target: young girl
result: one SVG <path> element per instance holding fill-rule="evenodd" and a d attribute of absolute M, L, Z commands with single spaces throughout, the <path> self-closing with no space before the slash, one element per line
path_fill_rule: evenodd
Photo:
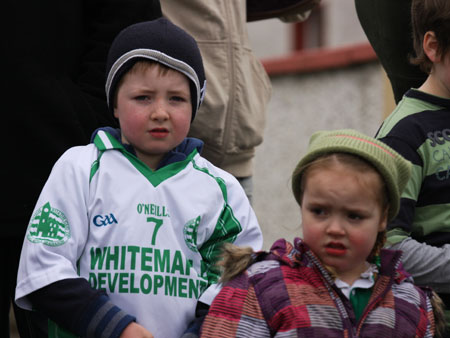
<path fill-rule="evenodd" d="M 400 266 L 401 252 L 383 249 L 386 225 L 398 212 L 400 195 L 410 176 L 410 163 L 386 145 L 353 130 L 340 130 L 329 132 L 318 132 L 312 136 L 308 152 L 299 163 L 292 176 L 293 193 L 301 208 L 303 239 L 295 238 L 294 245 L 282 239 L 275 242 L 270 251 L 254 253 L 249 249 L 226 246 L 223 263 L 224 271 L 222 279 L 224 287 L 214 301 L 202 329 L 202 337 L 432 337 L 436 332 L 436 323 L 442 322 L 434 312 L 432 303 L 436 303 L 436 313 L 441 314 L 439 299 L 431 291 L 414 286 L 410 277 Z"/>

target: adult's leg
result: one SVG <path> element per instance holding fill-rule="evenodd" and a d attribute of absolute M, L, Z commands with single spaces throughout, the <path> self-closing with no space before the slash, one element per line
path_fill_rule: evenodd
<path fill-rule="evenodd" d="M 10 308 L 10 304 L 11 300 L 10 299 L 9 287 L 10 281 L 9 283 L 10 274 L 9 269 L 5 268 L 3 275 L 0 279 L 0 336 L 8 338 L 10 335 L 9 316 Z M 9 259 L 6 257 L 10 257 L 10 255 L 6 253 L 3 244 L 0 247 L 0 254 L 3 259 L 6 263 L 8 268 L 9 263 Z"/>
<path fill-rule="evenodd" d="M 243 188 L 245 192 L 247 197 L 249 200 L 250 204 L 252 204 L 253 200 L 253 177 L 251 176 L 247 176 L 249 177 L 238 177 L 237 179 Z"/>
<path fill-rule="evenodd" d="M 368 39 L 376 53 L 391 83 L 396 103 L 400 100 L 405 92 L 410 88 L 418 88 L 425 80 L 427 76 L 418 66 L 411 65 L 409 61 L 409 56 L 414 55 L 411 24 L 411 18 L 410 14 L 411 0 L 355 0 L 356 9 L 360 23 Z"/>

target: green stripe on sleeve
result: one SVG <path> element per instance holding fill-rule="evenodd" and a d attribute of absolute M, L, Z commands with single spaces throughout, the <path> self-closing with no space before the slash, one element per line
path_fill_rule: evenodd
<path fill-rule="evenodd" d="M 449 224 L 449 219 L 450 215 L 448 211 L 450 207 L 450 204 L 436 204 L 432 205 L 426 206 L 416 208 L 414 222 L 413 233 L 413 237 L 416 236 L 422 237 L 435 232 L 445 231 L 442 226 L 442 224 Z"/>
<path fill-rule="evenodd" d="M 403 192 L 401 197 L 416 201 L 417 201 L 420 191 L 423 179 L 422 174 L 422 167 L 417 165 L 413 165 L 412 168 L 411 172 L 411 176 Z"/>
<path fill-rule="evenodd" d="M 202 246 L 199 251 L 208 266 L 207 272 L 207 276 L 209 283 L 216 283 L 220 276 L 220 272 L 216 264 L 218 261 L 221 254 L 222 245 L 227 242 L 231 243 L 235 241 L 238 235 L 243 230 L 241 225 L 234 215 L 231 207 L 227 204 L 225 204 L 214 230 L 213 234 L 210 237 Z"/>

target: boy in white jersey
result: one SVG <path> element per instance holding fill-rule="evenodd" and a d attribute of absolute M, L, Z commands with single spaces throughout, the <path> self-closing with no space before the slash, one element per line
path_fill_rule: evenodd
<path fill-rule="evenodd" d="M 120 124 L 120 130 L 103 128 L 95 132 L 90 145 L 71 148 L 57 161 L 37 203 L 27 231 L 20 263 L 15 299 L 19 306 L 44 312 L 50 319 L 49 336 L 65 334 L 92 337 L 181 337 L 190 327 L 195 334 L 196 313 L 201 318 L 218 291 L 217 284 L 218 272 L 215 266 L 222 243 L 229 242 L 259 250 L 262 244 L 262 236 L 254 213 L 240 185 L 231 175 L 216 167 L 199 155 L 202 141 L 186 137 L 193 119 L 202 101 L 206 83 L 200 53 L 194 38 L 164 18 L 153 21 L 136 24 L 122 31 L 112 44 L 108 57 L 106 92 L 110 109 Z"/>

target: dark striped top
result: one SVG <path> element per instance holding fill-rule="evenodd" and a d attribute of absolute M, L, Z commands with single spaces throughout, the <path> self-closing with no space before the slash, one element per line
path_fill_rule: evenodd
<path fill-rule="evenodd" d="M 400 212 L 396 219 L 389 224 L 388 229 L 397 231 L 390 231 L 390 242 L 394 244 L 409 236 L 421 242 L 436 246 L 441 246 L 450 242 L 450 100 L 427 94 L 417 90 L 411 89 L 405 95 L 396 108 L 384 122 L 378 132 L 376 137 L 396 150 L 413 164 L 412 176 L 402 196 Z"/>

